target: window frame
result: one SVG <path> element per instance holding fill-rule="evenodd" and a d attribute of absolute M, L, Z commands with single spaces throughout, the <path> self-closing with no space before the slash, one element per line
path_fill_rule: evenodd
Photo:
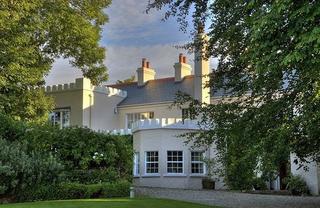
<path fill-rule="evenodd" d="M 160 174 L 160 168 L 159 155 L 159 151 L 155 150 L 150 150 L 152 151 L 145 151 L 144 164 L 144 174 L 147 175 L 151 176 L 154 175 L 156 176 Z M 156 163 L 155 161 L 147 161 L 147 156 L 148 152 L 157 152 L 157 159 Z M 157 172 L 153 173 L 148 173 L 147 169 L 148 170 L 147 164 L 158 164 L 157 167 Z"/>
<path fill-rule="evenodd" d="M 200 151 L 191 151 L 190 154 L 190 174 L 194 176 L 195 175 L 202 176 L 207 174 L 206 167 L 206 165 L 204 161 L 198 160 L 197 161 L 193 160 L 192 155 L 192 153 L 202 153 L 202 158 L 206 157 L 205 156 L 205 151 L 204 151 L 198 150 Z M 203 166 L 203 173 L 193 173 L 192 164 L 202 164 Z"/>
<path fill-rule="evenodd" d="M 185 172 L 184 167 L 184 151 L 182 150 L 167 150 L 166 153 L 167 153 L 166 158 L 166 171 L 167 175 L 184 175 Z M 183 154 L 181 155 L 182 161 L 177 161 L 179 160 L 175 161 L 173 160 L 169 161 L 168 159 L 169 155 L 168 153 L 171 152 L 180 152 Z M 170 172 L 168 171 L 169 167 L 169 163 L 182 164 L 181 170 L 183 171 L 181 172 Z M 174 167 L 170 167 L 173 169 L 174 169 Z M 179 156 L 178 154 L 177 159 Z M 177 169 L 179 168 L 178 166 Z"/>
<path fill-rule="evenodd" d="M 141 115 L 144 114 L 148 114 L 148 116 L 149 118 L 146 119 L 153 119 L 154 117 L 154 111 L 150 111 L 146 112 L 140 112 L 126 113 L 126 123 L 125 125 L 127 129 L 131 129 L 132 128 L 132 124 L 137 121 L 139 120 L 143 120 L 143 118 L 141 118 Z M 131 128 L 129 128 L 129 124 L 131 121 Z M 131 117 L 130 119 L 128 118 Z"/>
<path fill-rule="evenodd" d="M 65 107 L 67 108 L 57 108 L 52 111 L 49 115 L 49 120 L 52 125 L 56 125 L 59 126 L 60 129 L 70 127 L 71 125 L 71 108 L 69 107 Z M 64 118 L 64 115 L 67 111 L 69 115 L 68 122 L 66 123 L 63 122 Z M 57 123 L 56 124 L 55 115 L 57 113 L 61 114 L 60 115 L 59 122 Z M 53 121 L 52 119 L 53 117 Z"/>

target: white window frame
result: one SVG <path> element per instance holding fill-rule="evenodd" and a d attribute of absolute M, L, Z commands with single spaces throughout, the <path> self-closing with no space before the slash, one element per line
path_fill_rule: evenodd
<path fill-rule="evenodd" d="M 180 150 L 169 150 L 165 153 L 167 153 L 166 156 L 166 171 L 167 175 L 184 175 L 184 151 Z M 168 159 L 168 153 L 171 152 L 181 152 L 182 154 L 182 161 L 172 161 L 174 160 L 170 161 Z M 182 168 L 182 172 L 169 172 L 168 170 L 169 166 L 167 165 L 170 163 L 174 163 L 178 164 L 181 163 L 182 165 L 181 170 Z"/>
<path fill-rule="evenodd" d="M 71 116 L 71 109 L 69 108 L 56 108 L 58 109 L 54 109 L 52 113 L 50 113 L 49 118 L 51 123 L 55 125 L 59 125 L 59 127 L 60 129 L 65 128 L 70 126 Z M 68 122 L 64 124 L 63 121 L 63 115 L 66 113 L 64 112 L 68 112 L 69 114 L 69 118 Z M 58 124 L 56 124 L 55 115 L 57 113 L 61 114 L 60 115 L 60 120 Z M 53 121 L 52 119 L 53 117 Z"/>
<path fill-rule="evenodd" d="M 139 176 L 140 174 L 140 154 L 139 152 L 135 152 L 134 155 L 134 161 L 133 161 L 134 163 L 133 166 L 134 164 L 133 169 L 133 176 Z"/>
<path fill-rule="evenodd" d="M 132 122 L 131 125 L 131 129 L 132 127 L 132 123 L 133 123 L 139 120 L 142 120 L 141 115 L 144 114 L 148 114 L 148 118 L 146 119 L 153 119 L 154 117 L 154 112 L 152 111 L 148 111 L 150 112 L 139 112 L 127 113 L 126 116 L 126 128 L 129 129 L 130 129 L 129 126 L 129 116 L 133 116 L 131 120 L 130 118 L 130 122 Z"/>
<path fill-rule="evenodd" d="M 201 176 L 206 175 L 206 166 L 204 162 L 205 161 L 194 161 L 192 158 L 192 153 L 202 153 L 202 158 L 205 158 L 205 151 L 191 151 L 190 154 L 190 174 L 193 175 L 199 175 Z M 192 164 L 203 164 L 203 173 L 192 173 Z"/>
<path fill-rule="evenodd" d="M 144 171 L 145 175 L 149 175 L 150 176 L 155 175 L 153 176 L 158 176 L 160 171 L 159 155 L 159 151 L 145 151 L 145 164 L 144 168 L 145 166 Z M 151 163 L 158 164 L 158 171 L 154 173 L 148 173 L 147 170 L 147 164 L 153 164 Z M 156 162 L 152 161 L 147 161 L 147 156 L 148 152 L 157 152 L 158 156 L 157 154 L 157 160 Z"/>

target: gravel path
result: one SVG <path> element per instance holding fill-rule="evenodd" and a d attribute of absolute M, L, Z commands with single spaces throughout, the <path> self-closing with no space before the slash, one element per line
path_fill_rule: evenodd
<path fill-rule="evenodd" d="M 320 208 L 320 197 L 307 197 L 285 196 L 272 195 L 252 194 L 234 192 L 224 191 L 217 191 L 195 190 L 175 189 L 155 188 L 139 187 L 135 187 L 135 194 L 138 196 L 148 196 L 158 198 L 163 198 L 179 200 L 204 204 L 209 205 L 214 205 L 223 207 L 236 208 Z"/>

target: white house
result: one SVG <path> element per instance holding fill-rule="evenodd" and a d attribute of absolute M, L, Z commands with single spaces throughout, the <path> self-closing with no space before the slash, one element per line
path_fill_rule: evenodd
<path fill-rule="evenodd" d="M 52 122 L 62 127 L 75 125 L 88 127 L 98 131 L 112 131 L 126 133 L 132 133 L 135 153 L 134 160 L 134 184 L 140 186 L 201 189 L 201 179 L 206 176 L 206 165 L 201 161 L 202 156 L 209 157 L 214 157 L 215 153 L 214 148 L 192 149 L 184 143 L 183 139 L 176 136 L 189 131 L 197 131 L 198 128 L 195 121 L 189 120 L 182 122 L 183 115 L 188 113 L 187 109 L 182 109 L 172 106 L 178 91 L 184 92 L 203 102 L 214 103 L 221 98 L 221 92 L 210 92 L 209 88 L 203 86 L 210 79 L 206 76 L 210 72 L 209 61 L 203 59 L 196 53 L 194 68 L 188 64 L 185 56 L 180 53 L 178 62 L 174 64 L 172 71 L 174 76 L 168 78 L 156 79 L 156 72 L 147 60 L 143 58 L 141 67 L 137 69 L 137 82 L 104 86 L 93 86 L 89 80 L 84 78 L 76 79 L 75 83 L 45 87 L 46 93 L 54 98 L 56 106 L 50 117 Z M 302 175 L 308 184 L 313 194 L 319 194 L 320 184 L 320 172 L 318 164 L 310 164 L 310 172 L 305 172 L 301 169 L 297 170 L 292 162 L 291 173 Z M 226 188 L 221 179 L 216 181 L 216 189 Z M 274 188 L 279 189 L 281 185 L 275 181 Z"/>

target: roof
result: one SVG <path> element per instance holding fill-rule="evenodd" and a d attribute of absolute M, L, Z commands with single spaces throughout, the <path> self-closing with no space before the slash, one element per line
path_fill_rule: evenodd
<path fill-rule="evenodd" d="M 109 85 L 107 86 L 127 91 L 127 97 L 123 101 L 118 104 L 118 106 L 134 105 L 167 102 L 171 102 L 175 101 L 176 95 L 179 91 L 188 94 L 192 96 L 194 95 L 194 75 L 190 75 L 185 77 L 182 81 L 176 83 L 174 77 L 165 78 L 147 81 L 145 85 L 141 86 L 138 86 L 137 82 L 126 83 L 120 84 Z M 227 94 L 225 90 L 221 89 L 215 89 L 211 91 L 211 98 L 219 98 Z"/>
<path fill-rule="evenodd" d="M 118 104 L 118 106 L 145 104 L 165 102 L 172 102 L 175 100 L 177 92 L 181 91 L 192 96 L 193 96 L 194 92 L 193 87 L 194 79 L 194 75 L 190 75 L 185 77 L 181 82 L 175 82 L 175 78 L 173 77 L 166 78 L 147 81 L 145 85 L 141 86 L 138 86 L 137 82 L 121 84 L 107 85 L 111 87 L 127 91 L 127 97 L 123 101 Z"/>

